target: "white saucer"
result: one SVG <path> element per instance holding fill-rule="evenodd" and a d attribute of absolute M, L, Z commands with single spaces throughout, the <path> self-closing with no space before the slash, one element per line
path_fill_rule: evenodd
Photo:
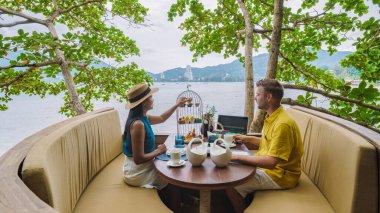
<path fill-rule="evenodd" d="M 173 163 L 170 159 L 167 163 L 167 165 L 170 167 L 179 167 L 185 165 L 186 161 L 185 161 L 181 159 L 179 163 L 180 164 L 173 164 Z"/>
<path fill-rule="evenodd" d="M 232 145 L 228 145 L 230 149 L 231 148 L 236 147 L 236 144 L 234 143 L 230 144 Z M 225 147 L 225 144 L 221 143 L 223 144 L 219 144 L 224 147 Z"/>

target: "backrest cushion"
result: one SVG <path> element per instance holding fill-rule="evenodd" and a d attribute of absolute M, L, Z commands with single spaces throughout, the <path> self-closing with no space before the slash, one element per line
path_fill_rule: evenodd
<path fill-rule="evenodd" d="M 306 129 L 309 124 L 311 117 L 309 116 L 305 116 L 305 113 L 298 110 L 292 108 L 288 108 L 287 111 L 291 117 L 295 120 L 299 128 L 303 142 L 305 139 L 305 135 Z"/>
<path fill-rule="evenodd" d="M 122 136 L 118 113 L 114 109 L 97 114 L 87 116 L 69 123 L 61 128 L 47 135 L 39 142 L 35 144 L 29 152 L 24 162 L 22 170 L 22 178 L 26 185 L 44 201 L 60 212 L 71 212 L 84 189 L 94 176 L 106 165 L 114 158 L 121 153 L 122 147 Z"/>
<path fill-rule="evenodd" d="M 302 169 L 316 185 L 330 203 L 336 212 L 376 212 L 378 194 L 376 148 L 365 139 L 352 131 L 337 124 L 307 113 L 299 111 L 294 117 L 301 129 L 305 128 L 304 145 L 304 155 L 302 159 Z M 309 118 L 306 128 L 300 126 L 305 124 L 305 118 Z M 289 113 L 293 116 L 296 113 Z"/>

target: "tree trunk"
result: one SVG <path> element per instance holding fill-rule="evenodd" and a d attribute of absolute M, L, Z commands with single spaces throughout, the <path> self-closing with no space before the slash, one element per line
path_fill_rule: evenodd
<path fill-rule="evenodd" d="M 283 0 L 275 0 L 274 3 L 273 29 L 272 31 L 271 38 L 271 45 L 270 49 L 268 62 L 267 66 L 266 79 L 275 79 L 276 77 L 277 68 L 279 51 L 281 39 L 281 32 L 283 16 Z M 252 123 L 250 128 L 250 132 L 261 132 L 264 123 L 264 119 L 266 114 L 266 112 L 262 110 L 258 110 L 255 119 Z"/>
<path fill-rule="evenodd" d="M 60 62 L 60 67 L 63 75 L 66 87 L 68 91 L 68 94 L 70 98 L 70 105 L 74 110 L 77 116 L 78 115 L 86 113 L 86 111 L 79 99 L 79 96 L 76 90 L 74 82 L 63 52 L 58 48 L 60 47 L 56 47 L 55 51 L 58 59 L 61 63 Z M 57 33 L 54 27 L 53 23 L 48 23 L 48 28 L 53 37 L 58 39 Z"/>
<path fill-rule="evenodd" d="M 237 0 L 239 6 L 243 14 L 245 23 L 245 78 L 245 108 L 244 113 L 248 118 L 248 124 L 249 122 L 250 124 L 253 119 L 254 113 L 254 81 L 253 76 L 252 53 L 252 40 L 253 30 L 249 13 L 245 5 L 242 0 Z"/>
<path fill-rule="evenodd" d="M 252 122 L 250 126 L 249 132 L 252 133 L 260 133 L 262 130 L 264 124 L 265 114 L 266 116 L 266 111 L 259 109 L 256 112 L 255 118 Z"/>
<path fill-rule="evenodd" d="M 274 5 L 273 29 L 272 31 L 271 40 L 271 47 L 270 49 L 268 62 L 267 66 L 266 79 L 275 79 L 276 77 L 278 61 L 278 57 L 279 53 L 281 38 L 281 32 L 283 16 L 283 0 L 275 0 Z"/>

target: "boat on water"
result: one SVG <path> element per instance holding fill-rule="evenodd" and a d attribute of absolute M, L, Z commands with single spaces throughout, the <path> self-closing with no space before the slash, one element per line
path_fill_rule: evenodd
<path fill-rule="evenodd" d="M 164 202 L 156 190 L 128 186 L 123 181 L 122 167 L 124 158 L 122 151 L 122 136 L 118 112 L 112 108 L 106 108 L 68 119 L 50 126 L 26 138 L 0 157 L 0 212 L 174 212 L 170 202 Z M 380 134 L 351 122 L 329 115 L 300 107 L 290 107 L 287 111 L 298 123 L 303 137 L 305 152 L 302 163 L 302 174 L 298 186 L 289 190 L 281 190 L 259 191 L 255 193 L 253 200 L 243 211 L 248 212 L 280 212 L 379 212 L 380 196 Z M 216 192 L 211 195 L 220 200 L 211 201 L 211 208 L 227 212 L 235 211 L 229 205 L 223 210 L 222 203 L 227 203 L 222 196 L 214 196 L 220 192 Z M 157 144 L 172 143 L 172 134 L 156 134 Z M 201 211 L 195 207 L 194 212 Z"/>

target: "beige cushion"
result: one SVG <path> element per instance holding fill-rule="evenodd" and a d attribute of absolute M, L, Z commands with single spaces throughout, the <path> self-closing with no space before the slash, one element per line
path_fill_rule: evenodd
<path fill-rule="evenodd" d="M 293 109 L 289 109 L 290 113 L 299 125 L 305 125 L 307 119 L 307 127 L 301 127 L 305 129 L 304 142 L 304 155 L 302 159 L 302 168 L 305 173 L 319 189 L 328 200 L 336 212 L 376 212 L 377 206 L 378 191 L 376 153 L 375 147 L 370 144 L 364 138 L 345 128 L 339 125 L 313 115 Z"/>
<path fill-rule="evenodd" d="M 341 126 L 314 116 L 306 130 L 304 143 L 305 153 L 302 162 L 302 169 L 317 186 L 333 207 L 336 212 L 376 212 L 378 191 L 376 153 L 375 147 L 368 143 L 365 139 L 351 131 L 346 129 Z"/>
<path fill-rule="evenodd" d="M 125 212 L 171 212 L 161 201 L 155 189 L 148 189 L 129 186 L 123 182 L 123 169 L 124 155 L 121 154 L 101 171 L 88 186 L 80 198 L 74 210 L 77 213 L 81 212 L 85 213 L 89 212 L 94 213 L 101 213 L 108 212 L 112 213 Z"/>
<path fill-rule="evenodd" d="M 249 212 L 256 213 L 256 212 L 263 213 L 279 213 L 277 212 L 286 213 L 325 213 L 334 212 L 333 208 L 332 208 L 327 200 L 318 189 L 310 179 L 303 173 L 300 178 L 299 184 L 295 188 L 287 190 L 277 190 L 257 191 L 251 204 L 244 212 L 251 213 Z"/>
<path fill-rule="evenodd" d="M 298 110 L 291 108 L 289 108 L 286 110 L 289 114 L 296 122 L 299 128 L 303 141 L 305 141 L 305 133 L 307 126 L 308 126 L 311 119 L 311 116 L 306 116 L 305 113 Z"/>
<path fill-rule="evenodd" d="M 110 110 L 98 114 L 94 114 L 75 120 L 43 137 L 39 143 L 35 144 L 29 152 L 24 162 L 22 170 L 22 178 L 26 185 L 44 201 L 60 212 L 71 212 L 82 192 L 93 177 L 106 165 L 117 156 L 119 155 L 122 149 L 122 143 L 121 130 L 118 113 L 114 110 Z"/>

